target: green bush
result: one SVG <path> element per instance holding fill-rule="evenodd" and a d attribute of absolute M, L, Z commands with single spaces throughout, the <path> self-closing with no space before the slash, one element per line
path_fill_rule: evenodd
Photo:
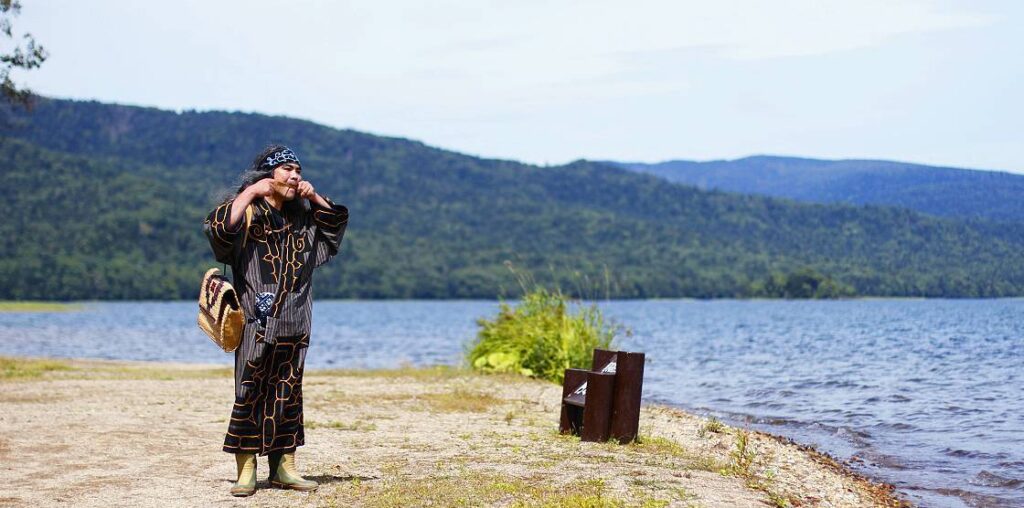
<path fill-rule="evenodd" d="M 796 299 L 833 299 L 856 296 L 856 292 L 853 287 L 833 279 L 809 267 L 804 267 L 788 274 L 776 272 L 770 275 L 761 281 L 756 281 L 749 286 L 748 292 L 749 296 L 760 297 Z"/>
<path fill-rule="evenodd" d="M 578 310 L 574 313 L 569 310 L 570 301 L 560 290 L 552 291 L 539 287 L 527 292 L 515 307 L 501 300 L 499 314 L 492 320 L 478 319 L 479 330 L 475 341 L 469 345 L 466 358 L 473 369 L 488 372 L 509 372 L 562 383 L 565 368 L 591 368 L 593 348 L 610 349 L 620 327 L 606 322 L 600 309 L 593 303 L 586 305 L 578 301 Z"/>

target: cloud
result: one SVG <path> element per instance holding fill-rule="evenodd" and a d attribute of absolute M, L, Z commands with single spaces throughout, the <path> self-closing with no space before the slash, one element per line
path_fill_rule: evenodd
<path fill-rule="evenodd" d="M 411 137 L 459 150 L 537 161 L 560 161 L 584 156 L 641 159 L 700 156 L 719 157 L 782 149 L 800 153 L 792 144 L 850 146 L 844 156 L 865 152 L 870 131 L 898 122 L 929 146 L 935 146 L 935 122 L 913 122 L 961 103 L 959 127 L 973 114 L 1005 131 L 1020 103 L 1010 92 L 998 96 L 1002 104 L 994 114 L 970 108 L 994 94 L 994 86 L 1020 81 L 1007 70 L 1023 39 L 1012 30 L 1021 17 L 1017 3 L 1001 3 L 998 17 L 985 12 L 981 3 L 925 0 L 721 0 L 717 1 L 575 0 L 290 1 L 264 0 L 155 2 L 54 0 L 26 5 L 16 27 L 30 29 L 53 55 L 42 68 L 20 75 L 40 93 L 184 109 L 229 109 L 298 116 L 331 125 Z M 943 133 L 946 152 L 962 144 L 965 132 Z"/>

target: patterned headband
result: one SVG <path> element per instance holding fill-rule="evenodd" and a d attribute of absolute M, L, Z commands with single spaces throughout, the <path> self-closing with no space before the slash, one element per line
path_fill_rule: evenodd
<path fill-rule="evenodd" d="M 275 152 L 268 156 L 261 162 L 260 167 L 261 170 L 271 170 L 282 164 L 289 162 L 293 162 L 302 167 L 297 157 L 291 149 L 285 147 Z"/>

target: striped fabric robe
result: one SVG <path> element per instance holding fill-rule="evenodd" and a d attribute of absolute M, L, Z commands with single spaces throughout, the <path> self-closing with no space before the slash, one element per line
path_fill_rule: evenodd
<path fill-rule="evenodd" d="M 252 202 L 253 214 L 246 237 L 243 219 L 233 230 L 227 227 L 232 205 L 229 201 L 215 208 L 204 222 L 204 230 L 217 260 L 231 266 L 236 290 L 247 319 L 240 346 L 235 352 L 235 402 L 224 450 L 233 453 L 267 453 L 273 451 L 290 451 L 303 444 L 301 397 L 301 380 L 311 321 L 311 283 L 314 269 L 330 260 L 338 252 L 347 224 L 349 210 L 328 200 L 330 208 L 319 207 L 305 200 L 279 212 L 260 197 Z"/>

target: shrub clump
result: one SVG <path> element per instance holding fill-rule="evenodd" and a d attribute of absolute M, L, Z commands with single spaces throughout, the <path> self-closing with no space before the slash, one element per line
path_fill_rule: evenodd
<path fill-rule="evenodd" d="M 574 314 L 568 308 L 568 298 L 560 291 L 551 292 L 540 286 L 524 294 L 515 308 L 502 300 L 498 315 L 492 320 L 478 319 L 479 330 L 476 339 L 468 346 L 467 359 L 472 368 L 484 372 L 509 372 L 561 383 L 566 368 L 591 368 L 593 348 L 610 349 L 620 327 L 607 322 L 596 304 L 584 305 L 580 301 Z"/>

